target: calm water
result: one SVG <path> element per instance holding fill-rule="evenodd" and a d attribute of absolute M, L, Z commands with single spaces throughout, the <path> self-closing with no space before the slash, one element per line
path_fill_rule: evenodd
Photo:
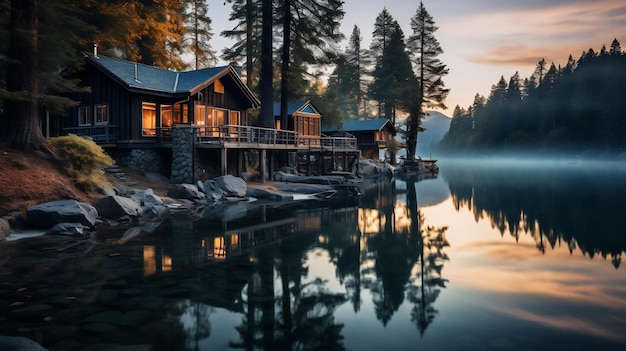
<path fill-rule="evenodd" d="M 366 183 L 359 202 L 312 202 L 289 206 L 255 204 L 203 209 L 197 216 L 174 216 L 166 221 L 132 228 L 121 227 L 99 232 L 93 241 L 59 237 L 26 239 L 0 243 L 0 335 L 25 335 L 51 350 L 129 350 L 120 346 L 134 345 L 133 350 L 556 350 L 626 350 L 626 269 L 620 262 L 626 248 L 625 216 L 626 166 L 572 162 L 465 164 L 440 161 L 441 174 L 433 180 Z"/>

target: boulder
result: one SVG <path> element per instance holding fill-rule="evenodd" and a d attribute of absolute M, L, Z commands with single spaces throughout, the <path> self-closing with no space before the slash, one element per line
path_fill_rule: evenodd
<path fill-rule="evenodd" d="M 59 223 L 66 222 L 82 224 L 90 228 L 95 225 L 98 213 L 95 207 L 86 203 L 73 200 L 60 200 L 36 205 L 27 208 L 27 217 L 28 225 L 34 228 L 43 229 L 48 229 Z"/>
<path fill-rule="evenodd" d="M 205 194 L 199 191 L 198 187 L 196 185 L 188 184 L 176 184 L 175 186 L 169 189 L 167 195 L 174 198 L 181 199 L 193 200 L 202 199 L 205 197 Z"/>
<path fill-rule="evenodd" d="M 382 163 L 367 159 L 369 160 L 360 160 L 358 164 L 358 175 L 364 177 L 392 176 L 395 168 L 386 162 Z"/>
<path fill-rule="evenodd" d="M 214 178 L 215 184 L 226 193 L 225 196 L 241 197 L 245 197 L 247 191 L 247 187 L 246 182 L 241 178 L 230 175 L 227 175 Z"/>
<path fill-rule="evenodd" d="M 144 205 L 148 204 L 159 205 L 164 205 L 164 200 L 160 196 L 156 195 L 152 189 L 148 188 L 144 190 L 139 190 L 134 193 L 131 197 L 132 199 L 137 200 L 140 204 Z"/>
<path fill-rule="evenodd" d="M 0 241 L 10 234 L 10 227 L 9 223 L 6 219 L 2 218 L 0 218 Z"/>
<path fill-rule="evenodd" d="M 0 350 L 7 351 L 46 351 L 48 350 L 36 342 L 28 338 L 19 336 L 0 336 Z"/>
<path fill-rule="evenodd" d="M 133 199 L 114 195 L 115 196 L 108 196 L 100 199 L 94 202 L 93 205 L 96 209 L 101 217 L 112 219 L 116 219 L 127 215 L 133 217 L 141 216 L 142 210 L 139 202 Z"/>
<path fill-rule="evenodd" d="M 226 192 L 219 187 L 214 180 L 208 180 L 203 183 L 203 190 L 208 200 L 217 201 L 223 198 L 226 194 Z"/>

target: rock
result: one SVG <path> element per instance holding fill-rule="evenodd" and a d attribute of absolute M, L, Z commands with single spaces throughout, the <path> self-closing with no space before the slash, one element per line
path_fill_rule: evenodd
<path fill-rule="evenodd" d="M 360 160 L 358 164 L 358 176 L 368 177 L 389 176 L 393 175 L 394 168 L 386 162 L 382 163 L 371 160 Z"/>
<path fill-rule="evenodd" d="M 101 217 L 112 219 L 116 219 L 126 215 L 133 217 L 141 216 L 142 210 L 139 202 L 133 199 L 119 196 L 108 196 L 95 201 L 93 204 Z"/>
<path fill-rule="evenodd" d="M 0 240 L 2 240 L 7 236 L 9 235 L 10 231 L 10 227 L 9 223 L 6 219 L 2 218 L 0 218 Z"/>
<path fill-rule="evenodd" d="M 201 193 L 196 185 L 188 184 L 176 184 L 175 186 L 169 189 L 167 195 L 179 199 L 184 199 L 191 200 L 202 199 L 205 197 L 204 193 Z"/>
<path fill-rule="evenodd" d="M 220 176 L 221 177 L 214 178 L 215 184 L 226 193 L 226 196 L 245 197 L 247 188 L 246 182 L 241 178 L 230 175 Z"/>
<path fill-rule="evenodd" d="M 80 223 L 90 228 L 94 226 L 98 213 L 95 207 L 89 204 L 73 200 L 60 200 L 37 205 L 27 208 L 27 220 L 29 225 L 34 228 L 43 229 L 51 228 L 58 223 L 68 222 L 73 223 Z"/>
<path fill-rule="evenodd" d="M 208 180 L 203 183 L 204 194 L 205 193 L 207 200 L 213 201 L 217 201 L 223 198 L 226 194 L 216 183 L 214 180 Z"/>
<path fill-rule="evenodd" d="M 0 336 L 0 350 L 7 351 L 47 351 L 48 349 L 44 348 L 39 344 L 32 340 L 25 337 L 15 336 Z"/>
<path fill-rule="evenodd" d="M 84 235 L 84 230 L 89 228 L 79 223 L 69 223 L 63 222 L 65 223 L 59 223 L 52 227 L 47 233 L 50 234 L 58 234 L 74 236 L 75 235 Z"/>
<path fill-rule="evenodd" d="M 155 194 L 151 187 L 144 190 L 139 190 L 135 192 L 136 193 L 130 197 L 140 202 L 140 204 L 145 205 L 145 204 L 162 205 L 164 204 L 164 200 L 159 196 Z"/>

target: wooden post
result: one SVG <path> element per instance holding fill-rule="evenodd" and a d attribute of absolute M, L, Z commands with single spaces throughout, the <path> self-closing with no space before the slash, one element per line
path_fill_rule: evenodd
<path fill-rule="evenodd" d="M 220 152 L 220 158 L 221 162 L 220 167 L 220 174 L 223 176 L 227 174 L 227 151 L 226 147 L 223 147 Z"/>
<path fill-rule="evenodd" d="M 265 149 L 261 149 L 260 152 L 260 171 L 261 183 L 265 183 L 266 174 L 267 158 L 267 150 Z"/>

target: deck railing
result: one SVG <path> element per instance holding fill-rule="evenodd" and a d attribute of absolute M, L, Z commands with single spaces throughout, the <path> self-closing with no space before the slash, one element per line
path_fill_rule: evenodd
<path fill-rule="evenodd" d="M 84 126 L 68 128 L 63 129 L 65 135 L 70 134 L 74 134 L 80 136 L 85 136 L 90 138 L 97 143 L 103 143 L 116 142 L 118 138 L 118 126 L 114 125 L 94 125 L 90 126 Z"/>
<path fill-rule="evenodd" d="M 271 145 L 298 145 L 299 138 L 297 132 L 267 128 L 236 125 L 224 125 L 222 126 L 194 126 L 196 139 L 196 143 L 217 143 L 224 144 L 225 142 L 236 143 L 258 144 Z"/>
<path fill-rule="evenodd" d="M 214 143 L 224 145 L 224 143 L 253 144 L 268 146 L 292 146 L 300 148 L 344 150 L 357 150 L 357 142 L 355 137 L 302 136 L 293 131 L 238 125 L 224 125 L 222 126 L 191 126 L 194 130 L 195 143 Z M 81 136 L 87 136 L 98 143 L 109 143 L 118 141 L 118 126 L 112 125 L 94 125 L 68 128 L 64 128 L 64 134 L 75 134 Z M 171 141 L 172 131 L 170 127 L 162 128 L 143 129 L 143 136 L 154 138 L 155 143 Z"/>

